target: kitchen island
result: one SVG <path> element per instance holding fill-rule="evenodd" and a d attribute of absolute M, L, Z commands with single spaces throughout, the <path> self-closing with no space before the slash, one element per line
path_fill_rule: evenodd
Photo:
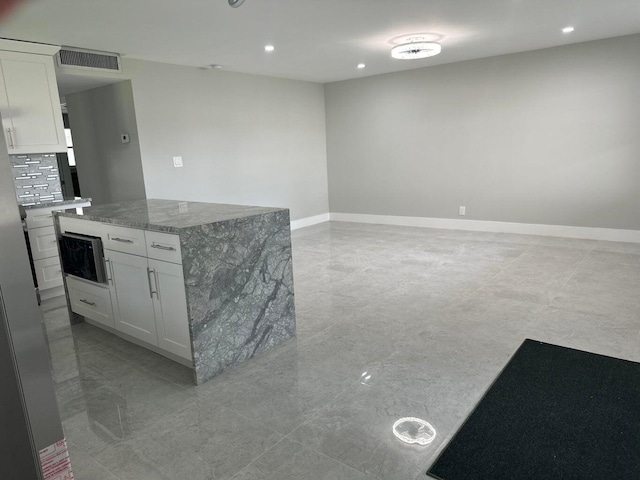
<path fill-rule="evenodd" d="M 296 330 L 289 213 L 287 209 L 148 199 L 86 208 L 82 214 L 63 212 L 56 214 L 58 236 L 65 232 L 101 238 L 105 262 L 105 282 L 101 284 L 66 275 L 65 282 L 70 309 L 87 321 L 193 368 L 195 384 L 199 384 L 295 335 Z"/>

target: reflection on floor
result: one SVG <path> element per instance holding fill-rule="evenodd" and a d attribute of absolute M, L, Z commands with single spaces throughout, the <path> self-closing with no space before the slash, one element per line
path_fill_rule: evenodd
<path fill-rule="evenodd" d="M 240 480 L 330 479 L 335 480 L 382 479 L 396 480 L 425 478 L 423 473 L 525 337 L 633 360 L 640 361 L 640 245 L 513 235 L 335 223 L 328 223 L 293 232 L 298 337 L 200 387 L 191 386 L 189 370 L 83 323 L 71 328 L 61 301 L 43 304 L 60 409 L 77 480 L 235 479 Z M 438 432 L 436 440 L 427 447 L 402 445 L 391 433 L 392 423 L 401 416 L 418 416 L 432 423 Z"/>

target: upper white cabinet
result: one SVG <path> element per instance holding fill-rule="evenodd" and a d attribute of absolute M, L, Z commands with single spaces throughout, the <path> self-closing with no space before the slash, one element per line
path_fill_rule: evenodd
<path fill-rule="evenodd" d="M 52 54 L 38 54 L 4 50 L 19 42 L 0 41 L 0 111 L 9 154 L 28 154 L 66 152 L 67 148 L 64 133 L 64 128 Z"/>

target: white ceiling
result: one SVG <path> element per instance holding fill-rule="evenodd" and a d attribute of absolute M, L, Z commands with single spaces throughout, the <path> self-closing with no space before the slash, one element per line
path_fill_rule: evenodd
<path fill-rule="evenodd" d="M 251 0 L 247 0 L 239 9 L 230 8 L 225 0 L 37 0 L 24 3 L 14 14 L 0 24 L 0 37 L 48 43 L 121 53 L 130 57 L 193 66 L 220 64 L 232 71 L 322 82 L 328 82 L 484 57 L 624 35 L 640 32 L 640 0 Z M 444 52 L 436 57 L 414 61 L 392 59 L 389 52 L 396 38 L 416 33 L 430 33 L 438 36 Z M 560 30 L 569 24 L 575 27 L 575 33 L 565 35 Z M 263 48 L 268 43 L 274 44 L 277 50 L 269 55 Z M 367 64 L 364 70 L 355 69 L 360 62 Z"/>

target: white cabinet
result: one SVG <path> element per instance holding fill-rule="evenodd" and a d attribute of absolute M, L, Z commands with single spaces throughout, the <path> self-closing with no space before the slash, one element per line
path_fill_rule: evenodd
<path fill-rule="evenodd" d="M 125 227 L 116 226 L 108 224 L 103 224 L 102 237 L 105 249 L 142 256 L 146 256 L 147 252 L 145 244 L 145 235 L 143 230 Z"/>
<path fill-rule="evenodd" d="M 29 241 L 32 253 L 33 259 L 38 260 L 53 257 L 57 258 L 58 254 L 56 234 L 52 225 L 48 227 L 42 227 L 33 229 L 29 231 Z"/>
<path fill-rule="evenodd" d="M 184 280 L 182 266 L 177 264 L 149 259 L 149 268 L 154 282 L 155 294 L 153 300 L 157 329 L 159 347 L 183 358 L 188 359 L 192 358 Z"/>
<path fill-rule="evenodd" d="M 105 249 L 105 255 L 110 283 L 113 287 L 115 329 L 121 332 L 188 360 L 192 359 L 183 271 L 181 265 Z"/>
<path fill-rule="evenodd" d="M 92 320 L 100 324 L 111 328 L 115 327 L 111 293 L 109 287 L 80 280 L 73 277 L 67 276 L 66 280 L 71 310 L 76 313 Z"/>
<path fill-rule="evenodd" d="M 158 345 L 154 307 L 151 285 L 151 273 L 148 266 L 147 258 L 109 250 L 105 250 L 105 259 L 110 267 L 111 278 L 115 289 L 115 302 L 117 309 L 115 316 L 115 329 L 138 339 L 154 345 Z"/>
<path fill-rule="evenodd" d="M 27 212 L 27 216 L 26 220 L 27 226 L 29 230 L 42 227 L 53 227 L 53 211 L 60 210 L 66 208 L 66 206 L 59 206 L 56 207 L 30 208 Z"/>
<path fill-rule="evenodd" d="M 67 151 L 61 110 L 52 56 L 16 52 L 0 51 L 0 111 L 9 154 L 29 154 L 63 152 Z"/>
<path fill-rule="evenodd" d="M 179 237 L 178 235 L 151 231 L 145 231 L 146 249 L 149 258 L 164 261 L 175 263 L 181 263 L 182 261 L 181 251 Z"/>
<path fill-rule="evenodd" d="M 28 208 L 26 221 L 29 241 L 39 293 L 42 299 L 47 299 L 64 295 L 62 271 L 58 254 L 57 240 L 53 225 L 53 211 L 69 208 L 65 205 L 61 205 L 56 207 Z M 91 202 L 83 202 L 77 206 L 89 206 Z"/>
<path fill-rule="evenodd" d="M 34 263 L 34 267 L 38 284 L 38 288 L 41 293 L 46 291 L 63 285 L 63 281 L 60 261 L 58 257 L 56 256 L 33 261 Z M 43 296 L 49 298 L 46 294 Z"/>

